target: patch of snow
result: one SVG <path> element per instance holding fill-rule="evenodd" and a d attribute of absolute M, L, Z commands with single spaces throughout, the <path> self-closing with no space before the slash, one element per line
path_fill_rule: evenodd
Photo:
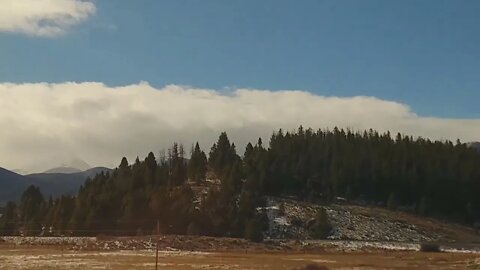
<path fill-rule="evenodd" d="M 276 217 L 274 218 L 274 222 L 279 226 L 290 226 L 289 222 L 287 221 L 286 217 L 282 216 L 280 217 Z"/>
<path fill-rule="evenodd" d="M 414 225 L 390 219 L 381 218 L 374 216 L 368 216 L 358 212 L 356 206 L 338 205 L 332 205 L 324 206 L 311 203 L 279 198 L 267 197 L 267 202 L 266 207 L 260 207 L 256 210 L 267 215 L 269 222 L 269 227 L 265 234 L 266 239 L 309 239 L 310 237 L 308 232 L 307 223 L 314 218 L 322 206 L 326 211 L 330 222 L 333 228 L 331 233 L 328 239 L 333 240 L 379 241 L 394 242 L 431 242 L 439 240 L 439 236 L 433 232 L 424 231 Z"/>

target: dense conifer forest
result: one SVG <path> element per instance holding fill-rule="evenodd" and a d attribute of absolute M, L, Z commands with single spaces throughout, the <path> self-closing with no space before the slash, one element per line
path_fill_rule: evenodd
<path fill-rule="evenodd" d="M 238 154 L 234 143 L 230 142 L 226 133 L 222 133 L 207 155 L 200 147 L 198 143 L 192 147 L 187 159 L 184 147 L 174 143 L 166 155 L 155 156 L 152 152 L 144 160 L 136 159 L 132 164 L 125 157 L 112 173 L 102 173 L 86 181 L 75 197 L 45 198 L 37 187 L 31 186 L 24 193 L 18 203 L 12 201 L 6 205 L 4 215 L 0 220 L 0 230 L 2 235 L 16 235 L 20 233 L 28 235 L 50 234 L 57 235 L 135 235 L 161 233 L 243 237 L 257 241 L 261 240 L 261 231 L 266 228 L 266 217 L 257 213 L 256 208 L 265 205 L 265 196 L 293 196 L 299 199 L 328 204 L 341 198 L 351 202 L 380 206 L 470 225 L 480 219 L 480 152 L 461 143 L 435 141 L 398 134 L 392 138 L 390 133 L 381 134 L 372 130 L 361 132 L 339 129 L 315 131 L 301 127 L 292 133 L 280 130 L 272 135 L 268 147 L 260 139 L 254 144 L 248 143 L 242 157 Z M 320 213 L 319 221 L 326 218 Z"/>

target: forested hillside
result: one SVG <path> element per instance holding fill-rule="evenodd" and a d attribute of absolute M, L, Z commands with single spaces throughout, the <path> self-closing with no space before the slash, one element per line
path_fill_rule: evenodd
<path fill-rule="evenodd" d="M 275 131 L 266 147 L 260 138 L 255 144 L 247 144 L 243 157 L 238 155 L 234 144 L 229 141 L 226 133 L 222 133 L 209 152 L 208 158 L 197 143 L 191 150 L 188 161 L 182 145 L 174 144 L 166 156 L 156 157 L 151 153 L 142 161 L 137 158 L 131 165 L 124 157 L 118 168 L 110 173 L 101 173 L 86 182 L 80 189 L 77 196 L 65 196 L 54 200 L 43 197 L 39 188 L 30 187 L 24 193 L 19 204 L 9 203 L 0 224 L 2 234 L 16 234 L 20 230 L 28 234 L 38 234 L 43 226 L 52 228 L 52 234 L 94 235 L 101 234 L 148 234 L 157 232 L 166 233 L 243 237 L 260 241 L 266 218 L 255 209 L 265 204 L 265 196 L 293 196 L 299 199 L 329 204 L 339 196 L 358 203 L 373 204 L 471 225 L 480 218 L 480 152 L 459 143 L 432 141 L 398 134 L 393 139 L 389 133 L 381 134 L 371 130 L 360 133 L 336 128 L 332 131 L 304 129 L 300 127 L 296 132 Z M 217 185 L 206 179 L 210 178 L 221 180 Z M 202 186 L 205 193 L 195 192 Z"/>

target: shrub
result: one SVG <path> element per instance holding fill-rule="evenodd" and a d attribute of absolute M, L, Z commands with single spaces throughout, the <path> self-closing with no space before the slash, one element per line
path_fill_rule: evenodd
<path fill-rule="evenodd" d="M 194 222 L 192 222 L 188 225 L 186 233 L 188 235 L 199 235 L 201 234 L 201 230 L 199 226 Z"/>
<path fill-rule="evenodd" d="M 327 211 L 323 208 L 321 208 L 318 212 L 316 217 L 313 223 L 309 225 L 309 228 L 310 236 L 315 239 L 325 239 L 330 233 L 332 229 L 332 227 L 328 219 Z"/>
<path fill-rule="evenodd" d="M 253 242 L 262 242 L 263 240 L 263 236 L 262 227 L 261 223 L 254 219 L 252 219 L 247 223 L 245 231 L 245 238 Z"/>
<path fill-rule="evenodd" d="M 432 243 L 422 243 L 420 246 L 420 251 L 425 252 L 440 252 L 440 246 L 438 244 Z"/>
<path fill-rule="evenodd" d="M 312 264 L 314 263 L 310 264 L 309 264 L 304 267 L 299 269 L 300 270 L 327 270 L 329 269 L 325 266 L 320 265 L 316 264 Z"/>
<path fill-rule="evenodd" d="M 397 210 L 398 204 L 397 205 L 397 200 L 395 194 L 396 193 L 391 193 L 389 196 L 388 200 L 387 201 L 387 208 L 391 210 Z"/>
<path fill-rule="evenodd" d="M 269 229 L 269 219 L 266 213 L 264 213 L 257 216 L 257 220 L 260 224 L 261 226 L 261 230 L 264 231 Z"/>
<path fill-rule="evenodd" d="M 302 221 L 303 220 L 297 217 L 293 217 L 290 222 L 293 226 L 302 227 L 304 227 L 304 222 Z"/>

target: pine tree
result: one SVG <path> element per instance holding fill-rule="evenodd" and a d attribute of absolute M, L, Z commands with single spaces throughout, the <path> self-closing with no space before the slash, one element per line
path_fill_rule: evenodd
<path fill-rule="evenodd" d="M 205 180 L 206 179 L 207 167 L 207 159 L 205 153 L 201 150 L 199 145 L 198 142 L 197 142 L 192 152 L 191 158 L 188 165 L 188 175 L 189 179 L 193 181 L 198 183 Z"/>
<path fill-rule="evenodd" d="M 34 235 L 39 234 L 41 229 L 42 225 L 43 216 L 45 212 L 45 201 L 43 196 L 39 188 L 32 185 L 25 190 L 21 197 L 20 202 L 20 209 L 21 221 L 24 225 L 26 231 L 28 235 Z"/>
<path fill-rule="evenodd" d="M 128 165 L 128 161 L 126 157 L 123 157 L 119 166 L 119 169 L 124 169 L 128 168 L 129 164 Z"/>
<path fill-rule="evenodd" d="M 235 145 L 233 143 L 231 144 L 226 133 L 227 132 L 222 132 L 216 144 L 213 145 L 210 152 L 208 161 L 210 166 L 217 175 L 220 176 L 225 173 L 225 170 L 235 162 L 239 158 L 236 153 Z"/>
<path fill-rule="evenodd" d="M 17 205 L 13 202 L 8 202 L 5 207 L 5 211 L 3 216 L 0 219 L 0 235 L 4 235 L 9 236 L 15 235 L 16 229 L 17 229 L 18 217 L 17 212 L 18 214 Z"/>

